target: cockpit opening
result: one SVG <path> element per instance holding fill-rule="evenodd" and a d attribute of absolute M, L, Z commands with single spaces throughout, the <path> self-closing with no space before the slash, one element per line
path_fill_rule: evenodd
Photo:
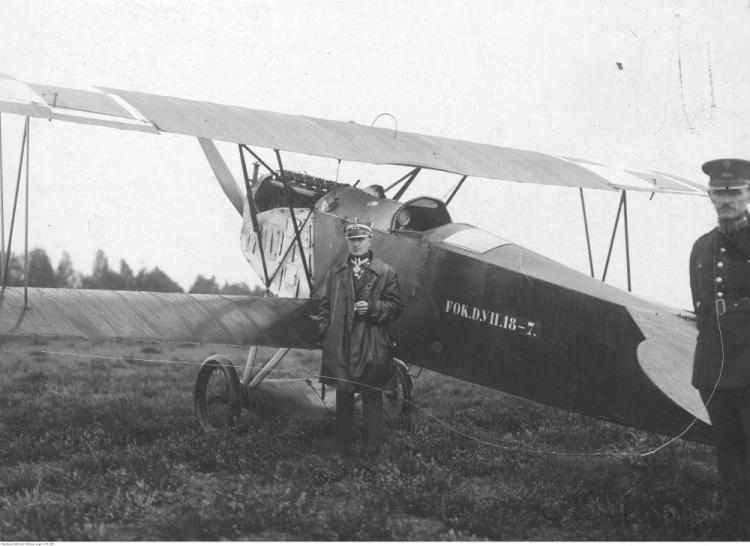
<path fill-rule="evenodd" d="M 407 202 L 397 210 L 393 217 L 392 229 L 400 231 L 424 232 L 446 224 L 451 222 L 451 218 L 444 203 L 437 199 L 430 197 L 418 197 Z"/>

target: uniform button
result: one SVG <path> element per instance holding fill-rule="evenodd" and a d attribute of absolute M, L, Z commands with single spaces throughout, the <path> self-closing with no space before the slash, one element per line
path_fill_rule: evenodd
<path fill-rule="evenodd" d="M 718 297 L 716 298 L 722 298 L 724 296 L 723 292 L 717 292 L 716 296 Z"/>
<path fill-rule="evenodd" d="M 718 262 L 717 265 L 717 267 L 722 268 L 723 266 L 723 262 Z"/>
<path fill-rule="evenodd" d="M 722 277 L 716 277 L 716 279 L 715 279 L 717 283 L 721 283 L 722 281 Z"/>

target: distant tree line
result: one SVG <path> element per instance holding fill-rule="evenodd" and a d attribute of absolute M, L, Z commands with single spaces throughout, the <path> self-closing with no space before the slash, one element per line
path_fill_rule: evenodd
<path fill-rule="evenodd" d="M 64 252 L 56 268 L 54 268 L 45 250 L 40 248 L 35 248 L 28 253 L 28 285 L 34 287 L 98 289 L 109 290 L 126 290 L 164 292 L 184 292 L 183 288 L 157 267 L 149 270 L 142 268 L 136 275 L 125 260 L 120 260 L 119 270 L 111 268 L 105 253 L 102 249 L 96 251 L 90 276 L 75 270 L 69 252 Z M 242 295 L 263 295 L 264 290 L 257 286 L 252 289 L 245 283 L 230 284 L 226 282 L 221 287 L 217 282 L 215 276 L 208 278 L 198 275 L 187 293 Z M 12 286 L 24 286 L 24 255 L 11 254 L 8 266 L 7 285 Z"/>

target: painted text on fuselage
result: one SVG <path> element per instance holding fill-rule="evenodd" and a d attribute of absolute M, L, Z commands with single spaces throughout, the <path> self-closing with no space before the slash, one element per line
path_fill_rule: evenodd
<path fill-rule="evenodd" d="M 530 321 L 519 317 L 473 306 L 465 303 L 457 302 L 450 300 L 446 300 L 444 311 L 449 314 L 485 324 L 489 326 L 532 337 L 538 337 L 540 332 L 540 324 L 534 321 Z"/>

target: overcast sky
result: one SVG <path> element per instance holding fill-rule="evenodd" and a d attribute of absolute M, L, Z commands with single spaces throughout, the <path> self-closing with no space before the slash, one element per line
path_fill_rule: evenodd
<path fill-rule="evenodd" d="M 380 112 L 392 113 L 399 129 L 577 157 L 622 167 L 660 170 L 705 183 L 699 165 L 714 157 L 750 157 L 750 5 L 747 0 L 695 1 L 426 2 L 64 1 L 1 0 L 0 11 L 0 72 L 21 80 L 73 87 L 107 86 L 369 124 Z M 195 139 L 171 135 L 156 136 L 32 119 L 30 246 L 45 247 L 56 265 L 63 250 L 71 251 L 76 268 L 89 272 L 95 249 L 103 248 L 116 268 L 123 257 L 133 269 L 158 265 L 187 289 L 197 274 L 216 275 L 219 280 L 259 282 L 239 250 L 240 219 L 219 188 Z M 470 179 L 451 207 L 455 220 L 474 224 L 584 271 L 588 269 L 578 190 Z M 689 307 L 687 259 L 693 240 L 716 222 L 706 198 L 632 195 L 629 200 L 634 292 L 677 306 Z M 600 277 L 619 197 L 616 193 L 587 191 L 596 271 Z M 15 177 L 22 126 L 17 116 L 2 116 L 6 211 Z M 347 182 L 363 176 L 371 183 L 393 181 L 403 170 L 343 164 L 338 179 Z M 336 162 L 289 156 L 284 166 L 328 178 L 336 177 Z M 406 195 L 444 195 L 456 177 L 425 176 Z M 624 287 L 624 259 L 618 252 L 611 266 L 613 283 Z M 235 147 L 220 147 L 234 172 L 240 174 Z M 377 125 L 393 123 L 384 116 Z"/>

